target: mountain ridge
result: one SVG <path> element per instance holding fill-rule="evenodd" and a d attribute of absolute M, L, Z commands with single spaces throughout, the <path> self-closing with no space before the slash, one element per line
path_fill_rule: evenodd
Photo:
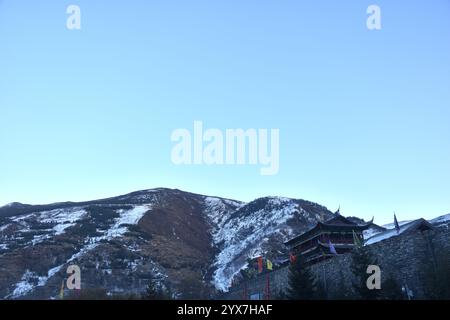
<path fill-rule="evenodd" d="M 171 287 L 175 296 L 184 297 L 188 280 L 199 284 L 211 294 L 216 291 L 226 291 L 237 274 L 248 265 L 248 259 L 262 254 L 273 259 L 288 254 L 283 243 L 295 235 L 305 231 L 320 220 L 331 218 L 336 214 L 319 204 L 306 200 L 272 196 L 260 198 L 247 202 L 187 192 L 177 189 L 158 188 L 137 191 L 114 197 L 81 202 L 64 202 L 42 205 L 19 205 L 0 208 L 0 298 L 17 299 L 28 298 L 47 299 L 56 297 L 62 280 L 66 277 L 65 268 L 70 264 L 78 264 L 82 271 L 83 287 L 88 288 L 103 288 L 111 294 L 124 293 L 142 293 L 151 279 L 156 279 L 167 287 Z M 383 229 L 375 224 L 374 233 Z"/>

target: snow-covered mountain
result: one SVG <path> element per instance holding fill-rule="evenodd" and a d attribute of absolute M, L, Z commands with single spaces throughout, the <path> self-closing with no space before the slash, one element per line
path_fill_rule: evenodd
<path fill-rule="evenodd" d="M 247 265 L 247 259 L 264 252 L 281 253 L 286 249 L 281 244 L 292 236 L 309 228 L 320 218 L 329 218 L 333 214 L 324 207 L 308 201 L 276 197 L 261 198 L 248 203 L 168 189 L 154 189 L 140 191 L 117 197 L 80 203 L 69 202 L 37 206 L 17 204 L 0 207 L 0 298 L 50 298 L 56 296 L 68 265 L 79 264 L 83 274 L 83 285 L 93 288 L 102 287 L 111 292 L 139 292 L 144 290 L 150 279 L 156 278 L 169 283 L 177 292 L 184 278 L 197 278 L 207 286 L 211 283 L 217 290 L 227 290 L 234 275 Z"/>
<path fill-rule="evenodd" d="M 216 224 L 212 234 L 213 243 L 219 250 L 214 262 L 214 270 L 213 279 L 216 287 L 221 290 L 226 290 L 231 283 L 231 279 L 242 269 L 247 266 L 248 259 L 271 251 L 275 254 L 281 254 L 285 249 L 282 244 L 296 234 L 305 230 L 316 223 L 319 219 L 331 217 L 332 213 L 324 207 L 307 201 L 276 197 L 267 197 L 255 200 L 247 204 L 240 204 L 234 211 L 228 212 L 220 222 Z M 206 210 L 207 215 L 214 221 L 218 211 L 214 210 Z M 279 243 L 279 247 L 274 245 Z"/>
<path fill-rule="evenodd" d="M 257 199 L 249 203 L 169 189 L 150 189 L 111 198 L 79 203 L 68 202 L 43 205 L 27 205 L 16 203 L 0 208 L 0 299 L 19 299 L 26 298 L 49 299 L 57 296 L 69 265 L 76 264 L 81 267 L 83 288 L 103 288 L 114 294 L 144 292 L 149 282 L 156 280 L 170 288 L 174 294 L 182 294 L 188 280 L 194 279 L 210 292 L 228 289 L 234 276 L 247 266 L 248 259 L 263 254 L 269 258 L 288 257 L 283 242 L 313 226 L 318 220 L 331 218 L 334 214 L 325 207 L 308 201 L 278 197 L 268 197 Z M 435 219 L 435 224 L 442 224 L 449 221 L 449 215 Z M 368 232 L 374 234 L 387 229 L 374 225 Z"/>

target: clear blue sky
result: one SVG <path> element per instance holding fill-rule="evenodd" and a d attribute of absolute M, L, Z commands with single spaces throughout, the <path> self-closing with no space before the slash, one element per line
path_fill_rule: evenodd
<path fill-rule="evenodd" d="M 450 212 L 450 0 L 392 1 L 205 0 L 173 1 L 43 1 L 0 0 L 0 205 L 15 201 L 31 203 L 95 199 L 153 187 L 168 187 L 248 201 L 264 195 L 279 195 L 315 201 L 334 210 L 341 204 L 343 214 L 371 218 L 373 214 L 379 223 L 391 222 L 393 210 L 402 221 L 420 216 L 429 218 Z M 178 128 L 192 128 L 193 120 L 202 120 L 207 128 L 279 128 L 281 139 L 280 172 L 275 176 L 259 176 L 259 166 L 174 166 L 171 161 L 171 132 Z M 382 31 L 369 31 L 366 27 L 366 8 L 372 4 L 380 5 L 382 12 Z M 71 4 L 79 5 L 82 13 L 81 31 L 66 30 L 66 7 Z"/>

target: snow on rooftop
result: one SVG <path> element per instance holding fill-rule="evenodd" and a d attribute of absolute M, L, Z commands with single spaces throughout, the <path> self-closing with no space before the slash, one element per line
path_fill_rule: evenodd
<path fill-rule="evenodd" d="M 365 245 L 370 245 L 399 235 L 411 229 L 420 219 L 419 220 L 415 220 L 407 222 L 399 222 L 400 230 L 398 231 L 394 228 L 389 229 L 386 231 L 381 232 L 371 237 L 365 241 Z"/>
<path fill-rule="evenodd" d="M 444 215 L 431 220 L 429 221 L 434 225 L 438 225 L 445 224 L 450 222 L 450 214 L 446 214 L 448 215 Z"/>
<path fill-rule="evenodd" d="M 391 229 L 395 228 L 395 223 L 388 223 L 390 224 L 386 224 L 381 227 L 383 227 L 387 229 Z M 399 226 L 400 226 L 410 223 L 415 220 L 403 220 L 405 221 L 400 221 L 398 222 Z"/>
<path fill-rule="evenodd" d="M 380 230 L 375 228 L 370 228 L 368 229 L 363 231 L 363 236 L 365 240 L 366 240 L 382 232 L 384 232 Z"/>

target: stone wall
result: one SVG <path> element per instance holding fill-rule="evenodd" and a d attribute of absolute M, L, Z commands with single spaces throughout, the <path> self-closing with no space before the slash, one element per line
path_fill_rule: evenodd
<path fill-rule="evenodd" d="M 450 251 L 450 230 L 448 225 L 430 231 L 409 233 L 390 238 L 368 246 L 372 254 L 376 258 L 382 273 L 382 281 L 389 275 L 393 276 L 400 285 L 407 286 L 413 293 L 415 299 L 425 299 L 426 295 L 423 285 L 425 264 L 433 261 L 436 252 L 441 245 Z M 354 276 L 350 269 L 352 259 L 351 252 L 321 262 L 312 266 L 311 270 L 318 280 L 326 289 L 329 298 L 339 298 L 338 293 L 343 285 L 350 291 Z M 267 278 L 269 276 L 270 298 L 274 299 L 279 296 L 280 291 L 285 291 L 288 286 L 288 266 L 269 273 L 261 275 L 257 278 L 247 281 L 238 287 L 233 288 L 225 295 L 224 299 L 243 299 L 246 292 L 248 298 L 253 297 L 267 298 Z"/>
<path fill-rule="evenodd" d="M 254 279 L 248 280 L 242 283 L 238 286 L 233 288 L 226 294 L 224 298 L 230 300 L 237 300 L 246 299 L 245 296 L 248 298 L 259 296 L 260 299 L 267 299 L 267 285 L 270 289 L 269 298 L 272 299 L 277 299 L 280 292 L 284 292 L 288 285 L 288 275 L 289 267 L 283 267 L 268 273 L 263 274 Z"/>

